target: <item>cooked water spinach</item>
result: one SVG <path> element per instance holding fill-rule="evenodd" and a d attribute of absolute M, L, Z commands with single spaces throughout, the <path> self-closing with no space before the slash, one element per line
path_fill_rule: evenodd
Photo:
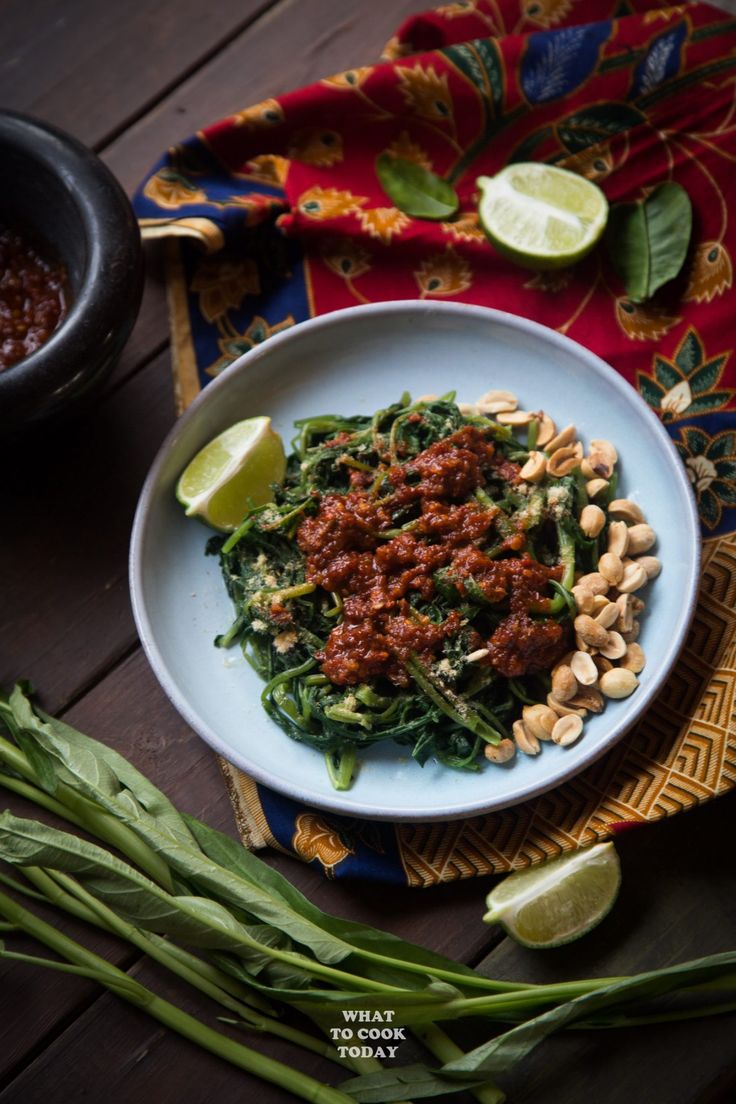
<path fill-rule="evenodd" d="M 586 535 L 579 522 L 588 503 L 587 478 L 581 473 L 582 447 L 566 445 L 550 456 L 536 448 L 539 429 L 550 424 L 547 415 L 529 416 L 522 443 L 511 428 L 474 408 L 464 414 L 451 395 L 413 402 L 408 395 L 370 417 L 325 415 L 299 420 L 285 479 L 271 504 L 251 509 L 233 535 L 211 538 L 207 551 L 219 555 L 225 582 L 237 612 L 234 622 L 216 641 L 221 647 L 238 643 L 265 683 L 262 699 L 265 710 L 291 737 L 324 753 L 334 787 L 349 787 L 359 749 L 389 738 L 407 747 L 420 765 L 432 757 L 455 769 L 478 770 L 484 758 L 504 762 L 513 752 L 512 731 L 525 706 L 545 701 L 551 689 L 550 670 L 573 645 L 574 575 L 594 572 L 607 534 Z M 615 479 L 608 479 L 597 503 L 614 494 Z"/>

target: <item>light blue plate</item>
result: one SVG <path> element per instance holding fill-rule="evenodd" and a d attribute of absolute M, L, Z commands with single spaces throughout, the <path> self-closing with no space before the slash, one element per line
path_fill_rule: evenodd
<path fill-rule="evenodd" d="M 400 820 L 451 818 L 503 808 L 548 790 L 575 775 L 617 742 L 651 703 L 680 650 L 694 607 L 699 571 L 699 535 L 696 511 L 685 470 L 665 430 L 634 389 L 597 357 L 563 336 L 533 322 L 492 310 L 456 304 L 397 302 L 343 310 L 296 326 L 240 358 L 204 390 L 165 440 L 143 488 L 132 533 L 130 577 L 133 608 L 143 646 L 161 685 L 183 717 L 216 751 L 263 783 L 298 800 L 344 814 Z M 584 445 L 593 437 L 611 439 L 620 453 L 621 493 L 639 502 L 659 538 L 656 552 L 663 564 L 662 575 L 644 591 L 647 604 L 640 641 L 648 658 L 639 689 L 625 701 L 609 702 L 602 714 L 587 718 L 582 740 L 566 750 L 547 742 L 536 759 L 519 755 L 504 768 L 488 764 L 478 773 L 457 772 L 430 761 L 422 769 L 393 741 L 361 753 L 360 773 L 349 792 L 332 790 L 321 754 L 288 738 L 264 713 L 259 700 L 262 684 L 235 647 L 227 652 L 213 647 L 213 638 L 231 623 L 233 612 L 215 558 L 203 555 L 210 531 L 185 517 L 173 494 L 177 477 L 194 454 L 212 437 L 237 420 L 266 413 L 287 442 L 295 419 L 320 413 L 367 414 L 396 400 L 405 389 L 415 396 L 456 390 L 459 400 L 472 401 L 490 388 L 512 389 L 525 409 L 545 409 L 560 427 L 573 422 Z"/>

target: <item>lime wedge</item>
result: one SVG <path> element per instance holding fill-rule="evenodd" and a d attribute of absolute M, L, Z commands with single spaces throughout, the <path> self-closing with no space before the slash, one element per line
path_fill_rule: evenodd
<path fill-rule="evenodd" d="M 486 923 L 500 923 L 511 938 L 528 947 L 539 948 L 555 947 L 573 941 L 591 930 L 610 910 L 617 897 L 621 878 L 619 860 L 613 844 L 608 842 L 565 855 L 541 865 L 513 873 L 492 890 L 485 901 L 489 910 L 483 918 Z"/>
<path fill-rule="evenodd" d="M 199 517 L 212 527 L 221 531 L 232 531 L 239 525 L 248 509 L 273 500 L 272 485 L 282 482 L 287 464 L 281 437 L 272 429 L 270 417 L 255 417 L 234 424 L 203 447 L 184 469 L 176 488 L 176 497 L 186 508 L 186 515 Z"/>
<path fill-rule="evenodd" d="M 608 215 L 608 204 L 604 194 L 595 184 L 570 171 L 540 163 L 532 162 L 509 165 L 493 177 L 481 177 L 476 181 L 480 190 L 479 217 L 486 234 L 497 249 L 508 258 L 525 267 L 536 270 L 551 269 L 571 265 L 587 254 L 599 240 L 605 228 Z"/>

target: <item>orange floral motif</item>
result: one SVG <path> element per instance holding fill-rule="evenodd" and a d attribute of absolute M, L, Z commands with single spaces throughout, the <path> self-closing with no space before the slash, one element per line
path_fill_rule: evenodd
<path fill-rule="evenodd" d="M 392 36 L 385 45 L 381 55 L 381 60 L 390 62 L 403 57 L 409 56 L 415 52 L 413 47 L 410 43 L 401 42 L 397 36 Z"/>
<path fill-rule="evenodd" d="M 409 161 L 417 164 L 429 171 L 432 171 L 432 163 L 426 152 L 416 143 L 412 140 L 407 131 L 402 131 L 398 138 L 394 139 L 384 152 L 393 157 Z"/>
<path fill-rule="evenodd" d="M 168 209 L 176 209 L 182 206 L 209 202 L 203 190 L 198 188 L 181 174 L 169 169 L 162 169 L 146 181 L 143 194 L 161 207 Z"/>
<path fill-rule="evenodd" d="M 662 307 L 654 303 L 636 304 L 624 297 L 615 300 L 616 320 L 623 331 L 630 339 L 646 341 L 658 340 L 670 329 L 679 322 L 681 318 L 669 316 Z"/>
<path fill-rule="evenodd" d="M 343 145 L 341 135 L 335 131 L 324 128 L 311 127 L 298 131 L 292 136 L 291 143 L 287 152 L 288 158 L 318 167 L 329 167 L 343 160 Z"/>
<path fill-rule="evenodd" d="M 288 172 L 289 164 L 287 159 L 277 155 L 267 154 L 254 157 L 246 165 L 246 174 L 249 178 L 257 182 L 279 186 L 284 184 Z"/>
<path fill-rule="evenodd" d="M 592 146 L 577 153 L 569 156 L 560 162 L 560 166 L 587 178 L 593 181 L 599 181 L 608 176 L 614 167 L 612 154 L 609 149 L 602 149 L 596 146 Z"/>
<path fill-rule="evenodd" d="M 301 195 L 298 201 L 298 209 L 304 215 L 312 219 L 321 221 L 354 213 L 367 202 L 367 197 L 357 196 L 350 192 L 336 189 L 326 189 L 319 186 L 314 186 Z"/>
<path fill-rule="evenodd" d="M 379 239 L 386 244 L 390 243 L 394 235 L 400 233 L 410 222 L 410 218 L 395 207 L 383 207 L 357 211 L 357 215 L 363 229 L 373 237 Z"/>
<path fill-rule="evenodd" d="M 688 285 L 684 294 L 684 300 L 708 303 L 716 296 L 731 288 L 733 280 L 733 271 L 730 256 L 722 243 L 710 241 L 699 245 L 695 251 L 690 271 Z"/>
<path fill-rule="evenodd" d="M 222 318 L 218 319 L 218 328 L 226 333 L 218 341 L 218 346 L 222 354 L 220 358 L 206 369 L 206 373 L 214 378 L 225 368 L 236 359 L 264 341 L 271 336 L 295 324 L 294 316 L 289 315 L 278 323 L 270 324 L 261 316 L 255 315 L 244 332 L 238 332 L 227 319 Z"/>
<path fill-rule="evenodd" d="M 480 225 L 477 212 L 472 211 L 463 214 L 452 222 L 444 222 L 440 224 L 443 232 L 451 236 L 454 240 L 471 242 L 475 241 L 486 242 L 486 236 Z"/>
<path fill-rule="evenodd" d="M 271 98 L 236 113 L 230 119 L 235 126 L 243 126 L 251 130 L 257 130 L 278 125 L 283 122 L 285 117 L 282 106 L 275 99 Z"/>
<path fill-rule="evenodd" d="M 554 25 L 569 14 L 573 5 L 573 0 L 525 0 L 522 4 L 522 13 L 526 20 L 546 29 Z"/>
<path fill-rule="evenodd" d="M 429 296 L 451 296 L 465 291 L 472 285 L 472 272 L 466 261 L 456 253 L 452 246 L 448 245 L 444 253 L 435 254 L 424 261 L 414 273 L 422 298 Z"/>
<path fill-rule="evenodd" d="M 402 94 L 407 104 L 421 117 L 437 121 L 446 121 L 453 118 L 453 106 L 448 85 L 448 78 L 446 73 L 440 76 L 432 65 L 425 68 L 419 64 L 412 67 L 402 67 L 397 70 Z"/>
<path fill-rule="evenodd" d="M 322 865 L 326 874 L 332 875 L 336 866 L 354 851 L 343 842 L 338 831 L 331 827 L 325 819 L 313 813 L 300 813 L 295 820 L 295 832 L 292 839 L 292 849 L 306 861 L 318 860 Z"/>
<path fill-rule="evenodd" d="M 362 86 L 373 71 L 373 67 L 369 66 L 364 66 L 351 69 L 323 79 L 321 83 L 325 85 L 339 89 L 346 90 L 358 88 Z"/>
<path fill-rule="evenodd" d="M 198 294 L 201 313 L 209 323 L 227 313 L 229 309 L 238 308 L 246 295 L 256 295 L 260 293 L 260 283 L 257 266 L 252 259 L 235 262 L 218 260 L 206 259 L 200 263 L 191 283 L 191 290 Z"/>
<path fill-rule="evenodd" d="M 347 239 L 343 241 L 334 240 L 326 244 L 322 253 L 324 262 L 332 272 L 346 280 L 353 280 L 371 269 L 371 259 L 370 254 L 361 248 L 352 240 Z"/>

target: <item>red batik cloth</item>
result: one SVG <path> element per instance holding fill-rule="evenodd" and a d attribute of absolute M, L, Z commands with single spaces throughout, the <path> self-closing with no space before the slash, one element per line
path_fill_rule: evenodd
<path fill-rule="evenodd" d="M 703 589 L 688 647 L 660 699 L 634 733 L 576 780 L 515 809 L 452 825 L 370 825 L 302 808 L 227 767 L 226 774 L 242 830 L 253 845 L 268 843 L 296 852 L 334 874 L 356 874 L 421 884 L 510 869 L 606 836 L 616 824 L 657 819 L 731 789 L 736 771 L 734 728 L 736 445 L 733 279 L 736 221 L 729 217 L 736 161 L 736 21 L 705 3 L 668 7 L 645 1 L 619 4 L 609 0 L 459 0 L 407 21 L 387 47 L 388 62 L 369 64 L 242 110 L 171 149 L 142 184 L 135 201 L 144 234 L 176 240 L 170 283 L 178 391 L 182 407 L 233 359 L 284 327 L 345 306 L 394 299 L 445 299 L 491 306 L 538 320 L 588 346 L 620 372 L 662 418 L 686 465 L 699 506 L 705 544 Z M 572 269 L 534 275 L 514 266 L 490 248 L 478 223 L 476 178 L 493 174 L 512 160 L 538 160 L 560 165 L 596 181 L 612 203 L 640 199 L 662 181 L 673 180 L 686 187 L 695 212 L 691 247 L 681 275 L 645 305 L 631 303 L 601 248 Z M 453 181 L 461 200 L 460 214 L 448 222 L 415 221 L 390 204 L 373 167 L 382 152 L 414 161 Z"/>

